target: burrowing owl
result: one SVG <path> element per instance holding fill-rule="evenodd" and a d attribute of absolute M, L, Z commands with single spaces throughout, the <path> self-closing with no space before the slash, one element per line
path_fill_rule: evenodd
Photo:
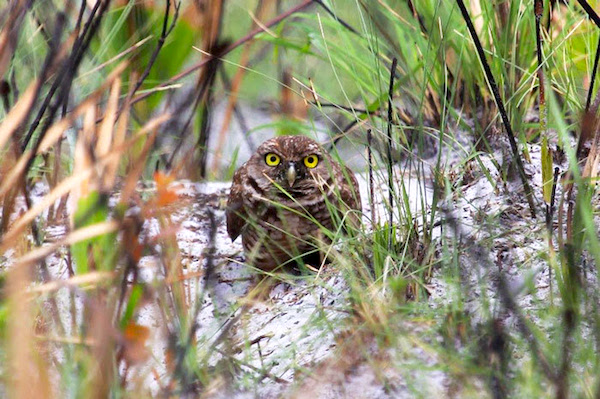
<path fill-rule="evenodd" d="M 303 136 L 281 136 L 265 141 L 244 165 L 235 172 L 226 212 L 228 234 L 233 241 L 241 234 L 247 262 L 263 270 L 272 270 L 293 260 L 303 259 L 314 266 L 319 260 L 319 247 L 331 241 L 323 232 L 323 228 L 331 230 L 337 227 L 337 221 L 345 220 L 357 226 L 360 219 L 361 201 L 357 181 L 351 170 L 335 162 L 327 152 L 315 141 Z"/>

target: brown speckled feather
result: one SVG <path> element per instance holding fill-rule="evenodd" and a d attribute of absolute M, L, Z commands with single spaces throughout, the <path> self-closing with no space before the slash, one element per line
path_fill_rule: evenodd
<path fill-rule="evenodd" d="M 243 199 L 243 188 L 242 184 L 243 176 L 246 172 L 245 165 L 236 171 L 233 177 L 232 187 L 228 199 L 226 212 L 227 232 L 232 241 L 233 241 L 241 234 L 246 223 L 247 214 L 244 208 Z"/>
<path fill-rule="evenodd" d="M 360 222 L 361 201 L 357 182 L 351 170 L 335 162 L 315 141 L 303 136 L 282 136 L 264 142 L 244 165 L 238 169 L 234 175 L 226 212 L 228 235 L 234 240 L 241 235 L 247 261 L 262 270 L 272 270 L 300 255 L 321 250 L 323 244 L 328 244 L 328 239 L 323 238 L 322 228 L 334 229 L 334 221 L 329 207 L 333 205 L 339 212 L 339 220 L 349 210 L 357 211 L 348 218 L 353 226 L 358 227 Z M 267 165 L 265 156 L 274 153 L 280 161 L 277 165 Z M 316 166 L 304 162 L 309 155 L 319 157 Z M 288 174 L 290 167 L 294 169 L 296 177 L 290 186 Z"/>

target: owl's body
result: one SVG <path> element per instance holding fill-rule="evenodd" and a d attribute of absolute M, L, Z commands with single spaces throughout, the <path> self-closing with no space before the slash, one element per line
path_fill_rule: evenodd
<path fill-rule="evenodd" d="M 361 205 L 358 185 L 352 172 L 347 168 L 336 163 L 315 141 L 303 136 L 280 136 L 263 143 L 246 163 L 235 172 L 226 212 L 228 233 L 233 241 L 241 234 L 247 261 L 261 270 L 273 270 L 302 255 L 305 259 L 312 253 L 311 259 L 319 256 L 318 249 L 321 244 L 330 242 L 322 233 L 322 228 L 334 229 L 335 219 L 341 220 L 347 212 L 348 218 L 356 225 L 360 219 L 359 213 L 350 211 L 360 211 Z"/>

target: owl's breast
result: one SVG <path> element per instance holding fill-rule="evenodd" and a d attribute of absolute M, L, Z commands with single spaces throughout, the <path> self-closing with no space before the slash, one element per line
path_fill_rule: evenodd
<path fill-rule="evenodd" d="M 301 254 L 315 251 L 317 242 L 320 235 L 320 225 L 330 228 L 331 220 L 328 213 L 325 217 L 318 215 L 324 208 L 317 206 L 312 206 L 307 209 L 298 208 L 296 204 L 292 206 L 265 206 L 260 215 L 256 215 L 243 234 L 243 245 L 247 254 L 252 254 L 252 262 L 257 266 L 265 270 L 271 270 L 297 256 Z M 316 211 L 318 214 L 311 214 Z"/>

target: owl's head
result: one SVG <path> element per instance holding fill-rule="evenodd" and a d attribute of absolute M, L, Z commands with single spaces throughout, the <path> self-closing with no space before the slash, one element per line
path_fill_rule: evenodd
<path fill-rule="evenodd" d="M 261 182 L 257 181 L 265 190 L 273 182 L 282 187 L 287 192 L 291 194 L 301 194 L 303 190 L 314 187 L 317 183 L 313 177 L 326 173 L 331 165 L 328 165 L 329 156 L 316 141 L 304 136 L 279 136 L 266 141 L 257 149 L 250 162 L 252 168 L 257 172 L 252 175 L 266 177 Z"/>

